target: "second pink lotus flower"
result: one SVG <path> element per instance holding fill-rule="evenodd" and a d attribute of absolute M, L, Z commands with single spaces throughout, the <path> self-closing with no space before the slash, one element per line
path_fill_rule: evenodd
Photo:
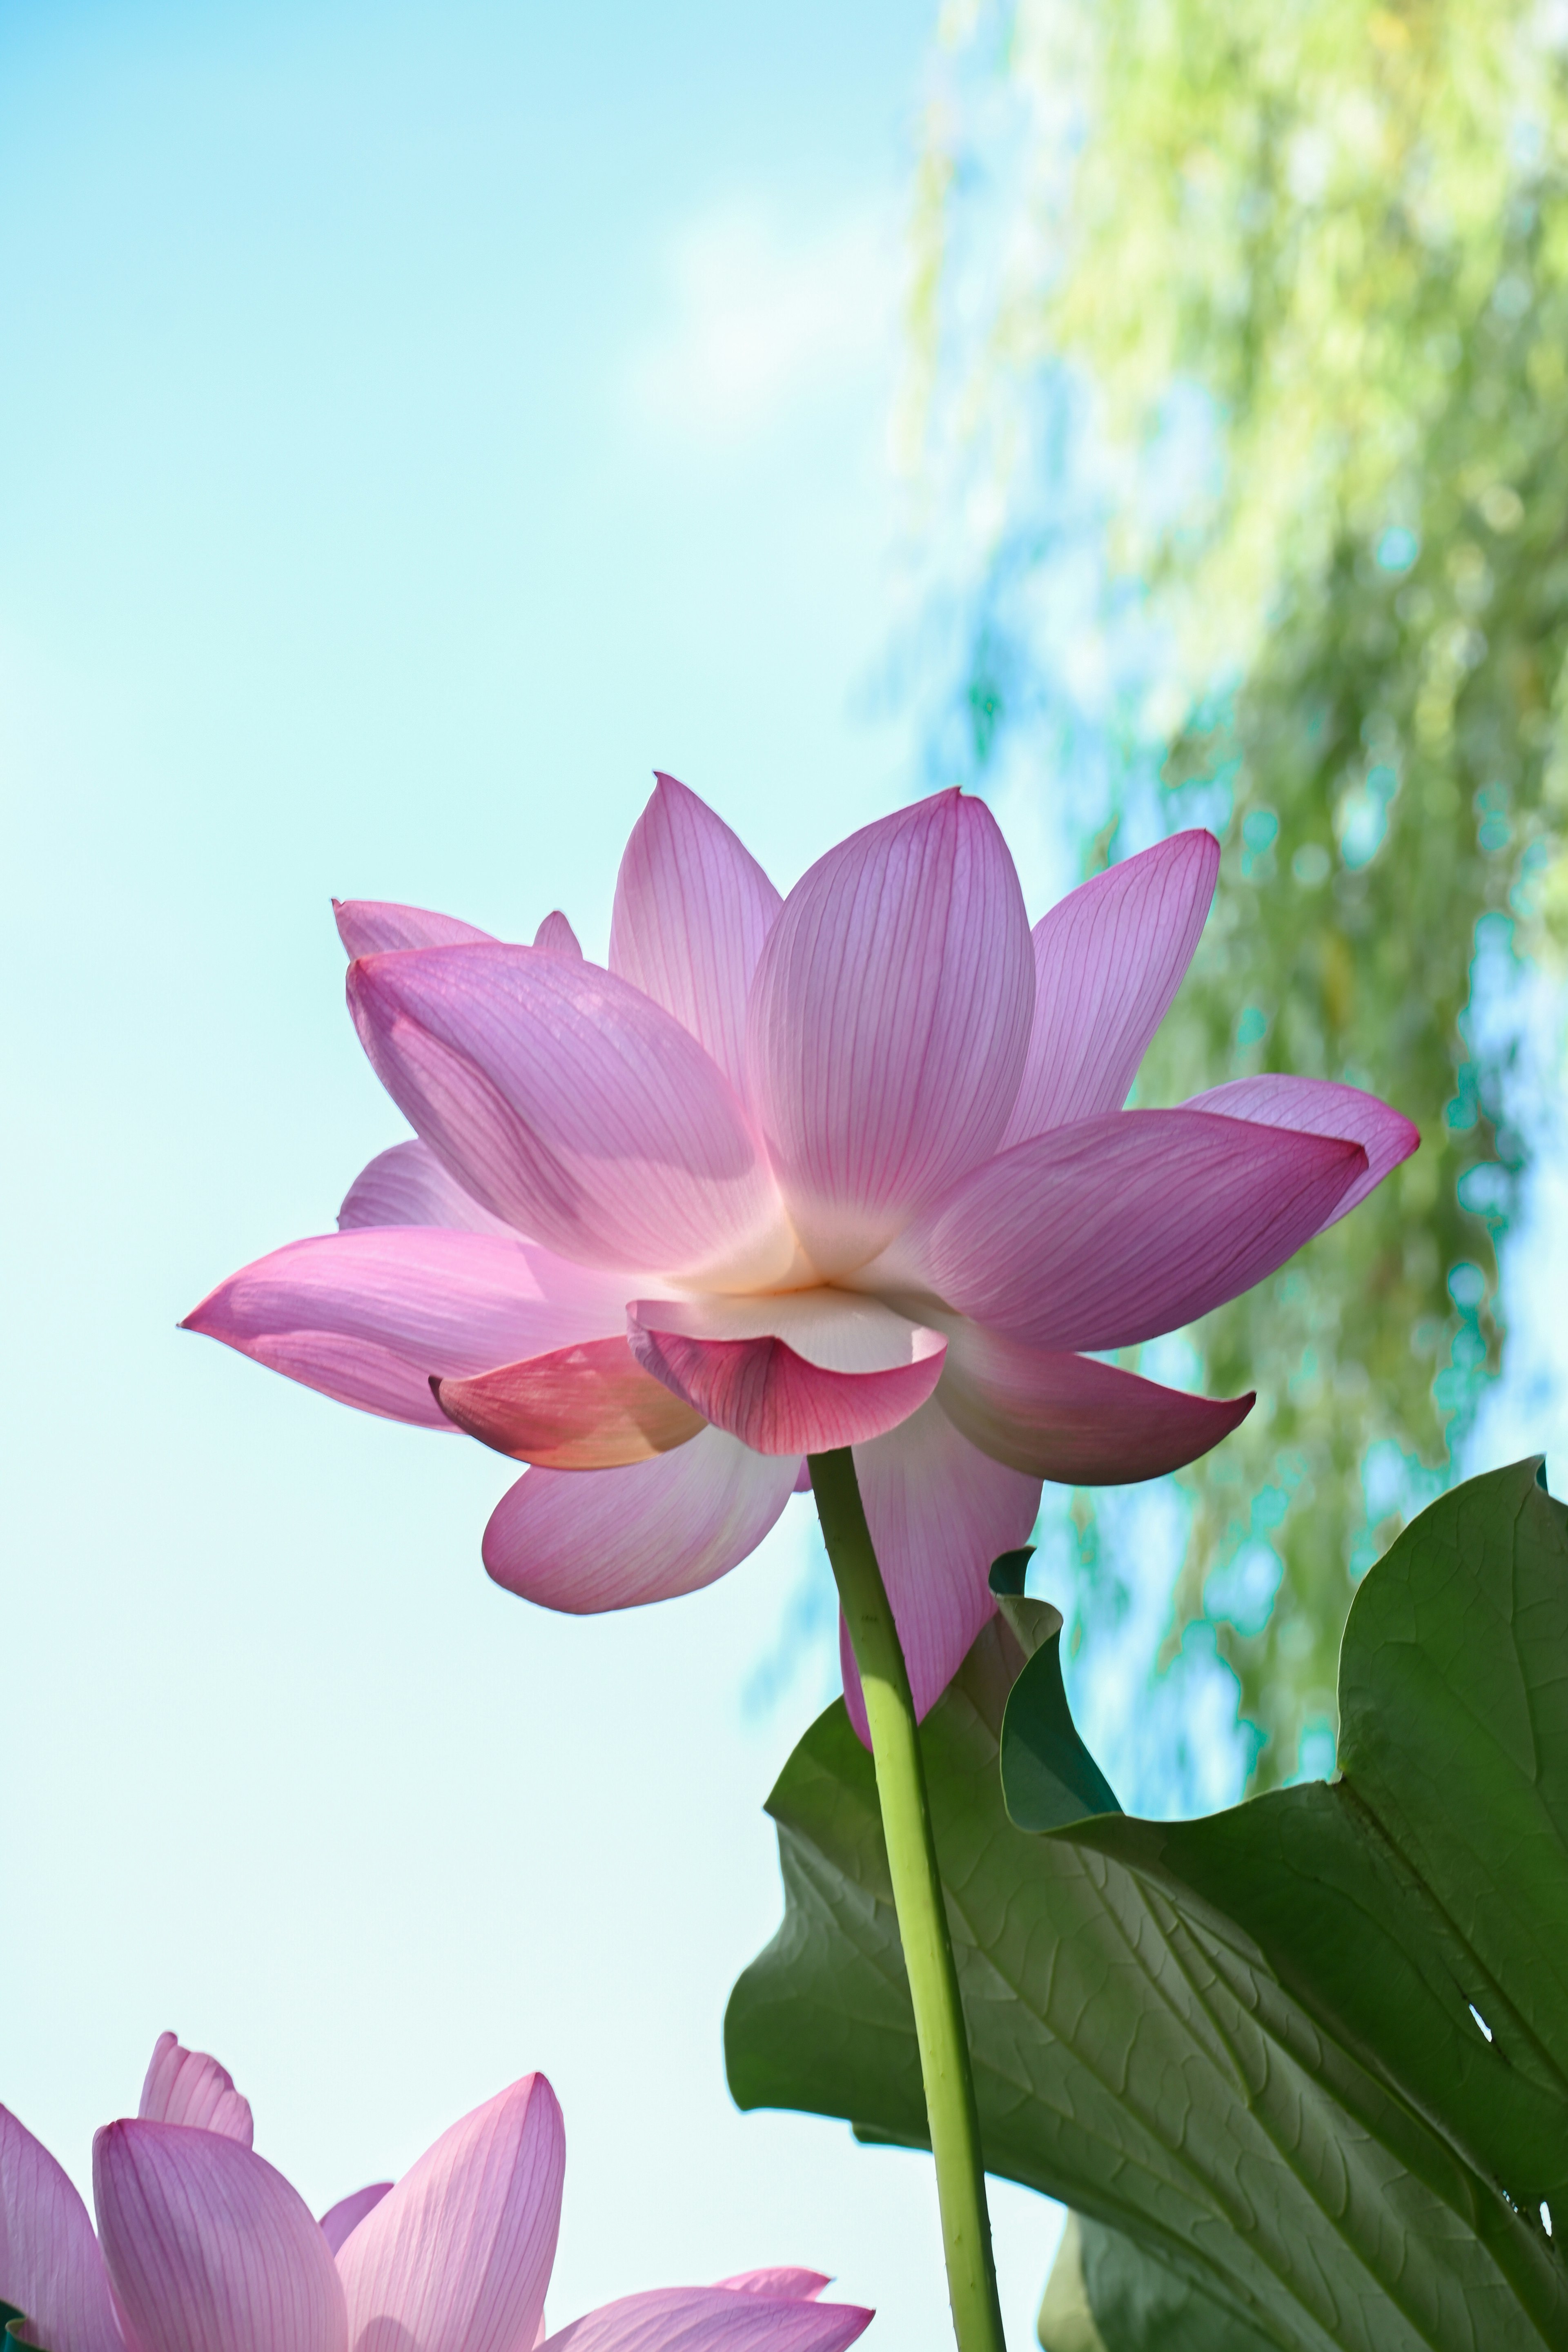
<path fill-rule="evenodd" d="M 163 2034 L 154 2052 L 136 2117 L 106 2125 L 93 2142 L 93 2183 L 99 2233 L 65 2171 L 14 2116 L 0 2106 L 0 2298 L 23 2315 L 20 2340 L 52 2352 L 531 2352 L 537 2343 L 555 2352 L 845 2352 L 873 2316 L 865 2308 L 817 2302 L 825 2276 L 792 2267 L 747 2273 L 707 2287 L 655 2289 L 618 2299 L 546 2336 L 543 2306 L 556 2245 L 564 2165 L 562 2112 L 544 2076 L 526 2075 L 446 2131 L 397 2183 L 379 2183 L 335 2205 L 318 2223 L 287 2179 L 252 2150 L 252 2112 L 221 2065 Z"/>
<path fill-rule="evenodd" d="M 784 900 L 733 834 L 690 792 L 662 777 L 622 859 L 606 970 L 585 961 L 563 917 L 549 917 L 531 948 L 504 944 L 453 919 L 385 903 L 340 906 L 350 1006 L 367 1055 L 417 1137 L 380 1155 L 350 1189 L 336 1234 L 291 1244 L 230 1277 L 187 1323 L 349 1404 L 436 1429 L 457 1428 L 531 1465 L 491 1516 L 483 1557 L 497 1581 L 547 1606 L 584 1612 L 689 1592 L 737 1565 L 773 1527 L 812 1453 L 849 1444 L 921 1713 L 935 1702 L 990 1612 L 989 1562 L 1029 1536 L 1043 1481 L 1123 1484 L 1179 1467 L 1224 1438 L 1253 1400 L 1209 1401 L 1162 1388 L 1096 1359 L 1183 1326 L 1257 1283 L 1363 1198 L 1417 1142 L 1409 1121 L 1352 1087 L 1276 1076 L 1232 1081 L 1173 1109 L 1122 1108 L 1142 1057 L 1190 961 L 1214 891 L 1219 848 L 1207 833 L 1183 834 L 1094 877 L 1029 929 L 1012 858 L 984 802 L 949 791 L 876 823 L 829 851 Z"/>

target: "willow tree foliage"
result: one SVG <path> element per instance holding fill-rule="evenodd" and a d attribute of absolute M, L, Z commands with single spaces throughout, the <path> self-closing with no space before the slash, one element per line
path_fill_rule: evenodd
<path fill-rule="evenodd" d="M 964 509 L 981 556 L 964 611 L 960 681 L 936 742 L 940 768 L 1071 777 L 1086 866 L 1161 826 L 1213 822 L 1225 842 L 1219 899 L 1195 967 L 1148 1065 L 1147 1098 L 1172 1101 L 1226 1076 L 1275 1067 L 1370 1087 L 1419 1121 L 1424 1148 L 1399 1177 L 1271 1283 L 1209 1318 L 1194 1335 L 1215 1392 L 1257 1385 L 1260 1401 L 1243 1431 L 1186 1476 L 1194 1505 L 1175 1625 L 1209 1614 L 1261 1732 L 1260 1777 L 1289 1778 L 1313 1721 L 1332 1722 L 1335 1657 L 1355 1578 L 1440 1478 L 1500 1344 L 1495 1250 L 1528 1150 L 1510 1110 L 1510 1035 L 1493 1014 L 1519 958 L 1547 955 L 1568 911 L 1561 845 L 1568 810 L 1568 16 L 1514 0 L 1026 0 L 952 16 L 924 163 L 918 318 L 929 444 L 963 449 Z"/>

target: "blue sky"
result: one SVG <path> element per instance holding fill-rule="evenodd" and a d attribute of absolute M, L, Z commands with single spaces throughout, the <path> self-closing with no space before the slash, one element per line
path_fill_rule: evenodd
<path fill-rule="evenodd" d="M 131 2105 L 161 2028 L 220 2054 L 257 2107 L 259 2146 L 318 2205 L 406 2163 L 447 2122 L 531 2065 L 563 2097 L 571 2151 L 553 2321 L 631 2287 L 782 2260 L 817 2263 L 883 2313 L 874 2339 L 917 2352 L 948 2340 L 928 2165 L 807 2118 L 735 2116 L 721 2071 L 722 2000 L 780 1909 L 766 1789 L 821 1697 L 813 1653 L 764 1711 L 744 1704 L 810 1586 L 803 1503 L 754 1560 L 710 1593 L 657 1611 L 584 1623 L 531 1611 L 486 1583 L 477 1542 L 507 1467 L 478 1448 L 353 1416 L 174 1328 L 223 1273 L 331 1219 L 356 1168 L 402 1130 L 348 1029 L 329 895 L 405 897 L 521 937 L 556 903 L 602 952 L 617 855 L 657 763 L 713 799 L 784 885 L 828 842 L 916 788 L 910 730 L 881 691 L 899 511 L 887 457 L 908 176 L 931 16 L 923 0 L 763 10 L 435 5 L 11 4 L 0 37 L 0 735 L 9 842 L 6 1220 L 7 1763 L 1 1797 L 9 1899 L 0 2094 L 83 2179 L 92 2126 Z M 1024 2342 L 1057 2230 L 1053 2208 L 1004 2187 L 994 2203 L 1011 2333 Z"/>

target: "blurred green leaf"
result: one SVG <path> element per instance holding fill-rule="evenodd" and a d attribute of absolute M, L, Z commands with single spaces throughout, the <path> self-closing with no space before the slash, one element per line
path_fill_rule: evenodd
<path fill-rule="evenodd" d="M 988 2167 L 1066 2200 L 1268 2343 L 1293 2352 L 1496 2352 L 1568 2342 L 1568 2276 L 1541 2209 L 1568 2215 L 1568 1517 L 1527 1464 L 1473 1481 L 1432 1506 L 1363 1581 L 1345 1633 L 1342 1780 L 1268 1793 L 1205 1821 L 1168 1824 L 1100 1812 L 1031 1836 L 1008 1821 L 999 1789 L 1002 1728 L 1025 1652 L 1005 1622 L 989 1624 L 923 1730 L 928 1777 L 970 2031 Z M 806 1734 L 773 1791 L 787 1906 L 780 1933 L 736 1984 L 725 2024 L 730 2080 L 739 2105 L 805 2107 L 911 2145 L 923 2137 L 921 2079 L 870 1765 L 838 1704 Z M 1094 2259 L 1131 2310 L 1149 2300 L 1105 2243 Z M 1109 2352 L 1143 2352 L 1136 2336 L 1114 2340 L 1095 2314 Z"/>

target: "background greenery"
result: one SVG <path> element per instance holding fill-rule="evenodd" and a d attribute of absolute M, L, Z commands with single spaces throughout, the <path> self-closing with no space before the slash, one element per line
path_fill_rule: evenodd
<path fill-rule="evenodd" d="M 990 786 L 1022 767 L 1068 780 L 1068 826 L 1085 870 L 1163 829 L 1210 822 L 1225 843 L 1218 901 L 1192 975 L 1140 1081 L 1143 1099 L 1166 1101 L 1255 1067 L 1289 1069 L 1373 1087 L 1419 1121 L 1424 1149 L 1371 1202 L 1271 1282 L 1200 1327 L 1201 1377 L 1218 1393 L 1257 1385 L 1260 1402 L 1239 1435 L 1184 1477 L 1193 1505 L 1173 1632 L 1206 1617 L 1238 1675 L 1264 1784 L 1331 1760 L 1335 1652 L 1355 1578 L 1445 1475 L 1500 1346 L 1496 1252 L 1529 1157 L 1530 1113 L 1515 1118 L 1520 1034 L 1508 1011 L 1522 960 L 1547 958 L 1564 929 L 1564 653 L 1568 639 L 1568 24 L 1521 1 L 1026 0 L 1015 9 L 948 12 L 949 77 L 930 117 L 921 194 L 921 430 L 950 450 L 978 560 L 958 617 L 957 684 L 932 720 L 932 764 Z M 1088 1497 L 1074 1511 L 1084 1559 L 1097 1541 Z"/>

